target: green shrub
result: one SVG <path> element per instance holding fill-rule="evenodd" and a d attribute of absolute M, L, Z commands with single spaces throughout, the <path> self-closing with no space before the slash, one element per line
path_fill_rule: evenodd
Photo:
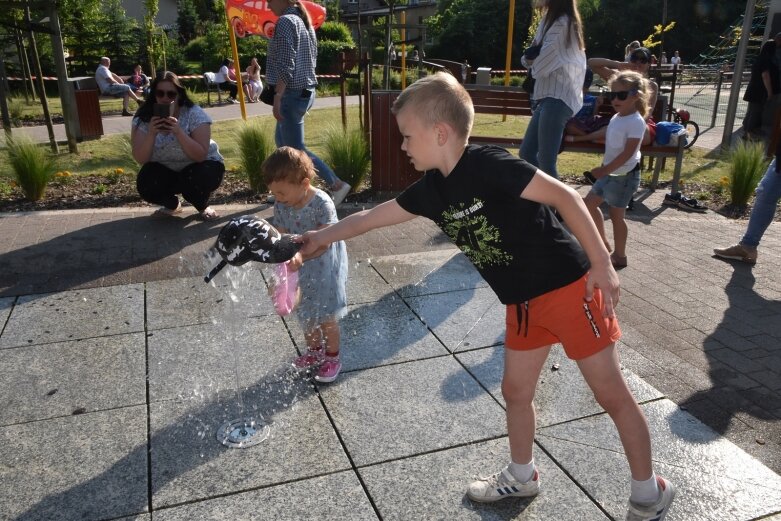
<path fill-rule="evenodd" d="M 317 72 L 321 74 L 334 74 L 339 72 L 340 62 L 340 53 L 354 48 L 354 44 L 350 41 L 333 41 L 327 40 L 318 42 Z"/>
<path fill-rule="evenodd" d="M 184 54 L 187 59 L 197 61 L 201 61 L 202 57 L 203 57 L 206 43 L 206 39 L 204 36 L 200 36 L 193 39 L 188 42 L 184 49 Z"/>
<path fill-rule="evenodd" d="M 521 87 L 525 78 L 524 76 L 519 76 L 511 75 L 510 77 L 509 86 L 514 87 Z M 504 86 L 504 76 L 495 76 L 490 79 L 490 84 L 498 86 Z"/>
<path fill-rule="evenodd" d="M 7 98 L 7 106 L 9 114 L 9 117 L 13 126 L 17 127 L 21 125 L 21 120 L 24 113 L 25 101 L 21 98 L 16 96 L 12 96 Z"/>
<path fill-rule="evenodd" d="M 241 167 L 248 180 L 251 189 L 256 193 L 266 193 L 267 187 L 261 169 L 261 165 L 265 160 L 273 151 L 275 147 L 273 137 L 268 130 L 257 123 L 247 123 L 239 130 L 238 137 L 238 143 Z"/>
<path fill-rule="evenodd" d="M 7 151 L 10 163 L 18 183 L 28 200 L 37 201 L 43 197 L 47 183 L 51 180 L 57 170 L 55 158 L 43 147 L 32 142 L 29 138 L 17 137 L 8 141 Z"/>
<path fill-rule="evenodd" d="M 317 29 L 317 37 L 318 41 L 342 41 L 349 42 L 354 45 L 354 42 L 349 27 L 344 23 L 333 21 L 325 21 L 320 28 Z"/>
<path fill-rule="evenodd" d="M 731 204 L 740 207 L 745 207 L 755 190 L 758 183 L 767 167 L 768 162 L 765 155 L 763 143 L 752 143 L 740 142 L 730 153 L 730 184 Z"/>
<path fill-rule="evenodd" d="M 340 179 L 350 184 L 355 191 L 362 185 L 366 177 L 370 163 L 370 159 L 368 143 L 359 128 L 345 132 L 342 127 L 332 126 L 326 129 L 324 144 L 325 152 L 324 159 L 333 169 Z"/>

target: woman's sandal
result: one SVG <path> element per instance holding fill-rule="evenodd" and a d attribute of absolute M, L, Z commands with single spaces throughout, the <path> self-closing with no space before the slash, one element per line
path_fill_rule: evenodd
<path fill-rule="evenodd" d="M 626 256 L 619 256 L 614 254 L 610 255 L 611 262 L 615 270 L 616 269 L 626 268 L 628 264 Z"/>
<path fill-rule="evenodd" d="M 183 212 L 181 201 L 179 201 L 177 206 L 174 210 L 166 207 L 162 207 L 156 210 L 153 214 L 153 216 L 167 217 L 171 217 L 179 214 Z"/>
<path fill-rule="evenodd" d="M 199 218 L 204 221 L 210 221 L 215 220 L 220 218 L 220 214 L 210 207 L 208 207 L 199 213 Z"/>

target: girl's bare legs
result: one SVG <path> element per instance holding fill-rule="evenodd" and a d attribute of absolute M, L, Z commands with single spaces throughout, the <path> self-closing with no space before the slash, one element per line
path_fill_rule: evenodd
<path fill-rule="evenodd" d="M 647 480 L 652 476 L 651 445 L 649 429 L 646 419 L 627 386 L 620 369 L 619 358 L 614 343 L 601 351 L 577 362 L 580 370 L 599 404 L 610 416 L 616 427 L 625 452 L 633 479 L 640 481 Z"/>
<path fill-rule="evenodd" d="M 335 356 L 338 355 L 340 344 L 340 330 L 338 322 L 334 320 L 321 323 L 321 328 L 323 331 L 325 342 L 326 354 Z"/>
<path fill-rule="evenodd" d="M 615 250 L 615 256 L 621 258 L 626 257 L 626 249 L 628 234 L 628 228 L 625 219 L 625 215 L 626 209 L 610 206 L 608 211 L 612 225 Z"/>
<path fill-rule="evenodd" d="M 601 238 L 607 250 L 612 252 L 612 249 L 610 244 L 606 237 L 605 232 L 604 218 L 601 210 L 599 207 L 603 201 L 602 198 L 592 193 L 588 193 L 584 199 L 584 201 Z"/>
<path fill-rule="evenodd" d="M 536 423 L 536 415 L 533 400 L 539 375 L 548 356 L 551 346 L 546 346 L 532 350 L 522 351 L 505 349 L 505 365 L 502 383 L 502 392 L 506 405 L 506 415 L 511 455 L 513 463 L 526 464 L 532 460 L 532 452 Z"/>

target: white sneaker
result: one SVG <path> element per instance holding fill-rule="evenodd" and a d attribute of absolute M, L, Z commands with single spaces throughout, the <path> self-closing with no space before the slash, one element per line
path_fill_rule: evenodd
<path fill-rule="evenodd" d="M 663 521 L 667 514 L 675 495 L 675 488 L 670 482 L 661 477 L 657 477 L 660 493 L 660 497 L 656 503 L 652 505 L 639 505 L 629 500 L 626 521 Z"/>
<path fill-rule="evenodd" d="M 346 196 L 350 191 L 352 187 L 347 183 L 343 181 L 342 187 L 332 192 L 332 198 L 335 206 L 337 206 L 343 201 Z"/>
<path fill-rule="evenodd" d="M 516 480 L 507 467 L 501 471 L 491 476 L 474 481 L 468 486 L 467 495 L 471 500 L 478 502 L 493 502 L 510 497 L 529 497 L 537 495 L 540 489 L 539 471 L 535 468 L 532 477 L 529 481 L 522 483 Z"/>

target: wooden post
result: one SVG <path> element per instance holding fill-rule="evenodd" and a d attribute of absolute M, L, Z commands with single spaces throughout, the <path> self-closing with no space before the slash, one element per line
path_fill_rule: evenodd
<path fill-rule="evenodd" d="M 363 106 L 364 114 L 364 123 L 363 130 L 367 143 L 371 143 L 371 120 L 370 113 L 371 91 L 371 68 L 370 53 L 366 52 L 364 56 L 363 65 L 365 89 L 365 94 L 366 92 L 364 107 Z"/>
<path fill-rule="evenodd" d="M 74 98 L 71 94 L 66 65 L 56 2 L 49 3 L 49 12 L 53 58 L 55 63 L 58 83 L 58 89 L 60 96 L 65 124 L 65 129 L 69 152 L 74 153 L 78 153 L 75 124 L 77 120 L 77 115 Z"/>
<path fill-rule="evenodd" d="M 20 64 L 22 71 L 22 81 L 24 88 L 24 94 L 26 103 L 30 101 L 30 89 L 32 81 L 32 75 L 29 70 L 29 64 L 27 60 L 26 52 L 20 30 L 15 28 L 14 33 Z M 34 88 L 32 90 L 32 99 L 35 99 Z M 28 78 L 30 82 L 28 86 Z"/>
<path fill-rule="evenodd" d="M 49 137 L 49 139 L 52 150 L 55 154 L 59 153 L 58 147 L 49 110 L 47 98 L 44 85 L 43 74 L 34 34 L 31 25 L 30 9 L 28 4 L 25 8 L 25 20 L 28 25 L 28 35 L 34 63 L 41 103 Z"/>
<path fill-rule="evenodd" d="M 2 118 L 3 125 L 6 136 L 6 145 L 11 136 L 11 124 L 6 95 L 6 77 L 5 64 L 4 60 L 0 60 L 0 85 L 0 111 Z"/>
<path fill-rule="evenodd" d="M 341 108 L 341 112 L 343 129 L 346 133 L 347 129 L 346 97 L 346 52 L 341 52 L 339 56 L 340 58 L 340 86 Z"/>

